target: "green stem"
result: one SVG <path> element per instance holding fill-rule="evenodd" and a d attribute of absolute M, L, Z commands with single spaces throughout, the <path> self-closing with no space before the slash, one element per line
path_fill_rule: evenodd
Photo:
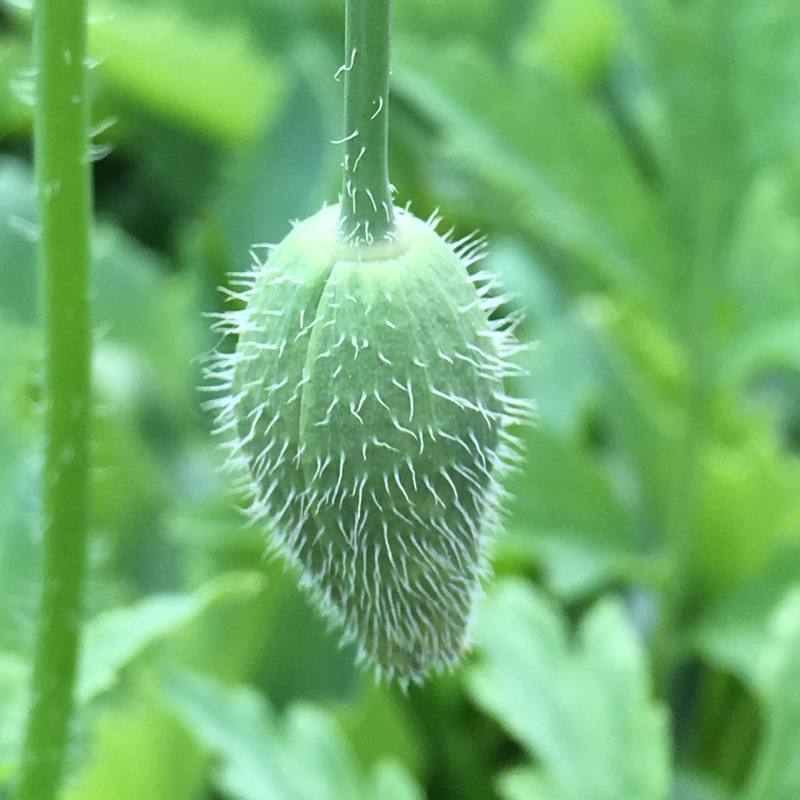
<path fill-rule="evenodd" d="M 719 213 L 714 206 L 714 213 L 699 214 L 695 236 L 693 256 L 686 259 L 692 267 L 677 291 L 681 297 L 679 327 L 687 362 L 687 377 L 683 397 L 683 426 L 676 439 L 669 472 L 671 493 L 665 521 L 666 544 L 669 568 L 661 599 L 660 616 L 653 643 L 653 653 L 656 686 L 662 695 L 667 695 L 675 666 L 680 658 L 680 635 L 685 626 L 687 605 L 691 598 L 687 588 L 694 584 L 694 544 L 701 533 L 698 526 L 698 508 L 704 472 L 704 459 L 711 425 L 714 390 L 713 326 L 716 288 L 715 270 L 718 249 Z M 706 203 L 698 206 L 706 208 L 710 205 Z"/>
<path fill-rule="evenodd" d="M 345 64 L 342 71 L 345 76 L 345 136 L 344 177 L 340 221 L 341 237 L 350 244 L 361 244 L 391 238 L 394 228 L 392 194 L 388 176 L 388 111 L 390 56 L 391 0 L 346 0 Z"/>
<path fill-rule="evenodd" d="M 32 682 L 32 696 L 21 766 L 17 800 L 50 800 L 58 795 L 70 731 L 81 622 L 86 552 L 89 480 L 89 436 L 91 405 L 91 331 L 89 290 L 90 268 L 91 185 L 89 150 L 89 117 L 86 84 L 87 0 L 36 0 L 34 7 L 34 45 L 38 74 L 34 137 L 40 232 L 39 254 L 43 289 L 42 299 L 45 354 L 44 366 L 43 575 Z"/>

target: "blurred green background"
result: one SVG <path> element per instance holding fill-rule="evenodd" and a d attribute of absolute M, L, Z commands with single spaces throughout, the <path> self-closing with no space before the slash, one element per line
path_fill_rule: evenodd
<path fill-rule="evenodd" d="M 222 308 L 216 288 L 249 264 L 250 245 L 276 241 L 339 192 L 342 85 L 332 77 L 342 62 L 344 0 L 90 0 L 96 226 L 94 242 L 96 424 L 90 586 L 67 800 L 367 800 L 484 800 L 798 800 L 800 789 L 800 85 L 800 5 L 784 0 L 395 0 L 390 160 L 399 200 L 424 218 L 436 207 L 458 236 L 479 228 L 492 242 L 485 265 L 499 274 L 527 316 L 520 337 L 537 345 L 521 358 L 528 373 L 515 389 L 539 405 L 504 533 L 495 543 L 495 578 L 481 602 L 473 650 L 457 672 L 403 692 L 358 671 L 276 561 L 264 559 L 265 532 L 245 525 L 201 405 L 201 357 L 217 344 L 202 313 Z M 29 9 L 0 2 L 0 799 L 10 798 L 18 758 L 39 586 L 40 340 L 37 307 L 35 190 L 31 165 L 31 105 L 34 99 Z"/>

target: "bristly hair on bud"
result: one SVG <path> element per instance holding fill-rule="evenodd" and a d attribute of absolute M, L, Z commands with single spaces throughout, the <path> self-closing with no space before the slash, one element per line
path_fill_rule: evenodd
<path fill-rule="evenodd" d="M 488 544 L 499 525 L 504 496 L 502 477 L 519 457 L 519 443 L 511 430 L 529 416 L 531 404 L 507 393 L 506 380 L 520 371 L 511 358 L 520 347 L 513 334 L 519 318 L 497 319 L 498 308 L 508 299 L 497 293 L 494 275 L 467 270 L 483 253 L 485 240 L 469 237 L 453 243 L 435 233 L 436 218 L 424 222 L 397 208 L 392 238 L 356 245 L 343 242 L 338 229 L 339 207 L 330 206 L 297 225 L 264 261 L 254 256 L 253 270 L 236 275 L 227 296 L 244 307 L 218 314 L 213 328 L 238 340 L 234 350 L 218 349 L 206 369 L 207 387 L 218 395 L 207 404 L 216 413 L 216 431 L 229 450 L 227 462 L 248 499 L 247 515 L 268 528 L 270 544 L 286 558 L 321 613 L 343 631 L 343 642 L 356 642 L 360 659 L 374 665 L 378 677 L 396 678 L 404 687 L 455 664 L 468 646 L 471 617 L 488 567 Z"/>

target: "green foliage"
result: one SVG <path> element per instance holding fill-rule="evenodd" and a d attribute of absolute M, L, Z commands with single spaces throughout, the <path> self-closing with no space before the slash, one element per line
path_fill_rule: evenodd
<path fill-rule="evenodd" d="M 506 199 L 495 211 L 495 218 L 544 235 L 584 258 L 623 289 L 639 294 L 650 289 L 653 279 L 663 273 L 665 247 L 654 201 L 625 151 L 622 138 L 599 112 L 549 74 L 520 69 L 518 75 L 509 78 L 476 47 L 463 44 L 431 53 L 422 45 L 398 46 L 396 57 L 399 89 L 441 125 L 450 155 Z"/>
<path fill-rule="evenodd" d="M 197 738 L 222 760 L 216 783 L 231 796 L 244 800 L 267 797 L 283 800 L 362 798 L 384 797 L 388 800 L 415 800 L 421 796 L 412 779 L 397 765 L 391 762 L 380 763 L 369 777 L 361 775 L 351 751 L 347 748 L 329 715 L 312 706 L 298 705 L 289 709 L 283 720 L 277 721 L 261 696 L 247 688 L 226 689 L 210 680 L 187 674 L 177 674 L 168 678 L 165 690 L 167 701 Z"/>
<path fill-rule="evenodd" d="M 177 8 L 148 7 L 133 9 L 118 3 L 94 3 L 91 9 L 97 20 L 90 27 L 91 54 L 102 61 L 104 76 L 116 90 L 137 100 L 145 107 L 161 113 L 171 120 L 227 143 L 247 141 L 264 125 L 268 114 L 274 113 L 283 85 L 281 70 L 249 41 L 242 24 L 234 22 L 226 29 L 198 25 L 188 11 Z M 191 82 L 184 79 L 187 73 L 192 76 Z"/>
<path fill-rule="evenodd" d="M 522 554 L 533 555 L 541 564 L 548 582 L 556 592 L 565 597 L 577 597 L 644 566 L 644 559 L 638 555 L 631 521 L 605 474 L 594 461 L 590 454 L 541 427 L 529 430 L 526 437 L 526 468 L 510 479 L 508 486 L 513 495 L 508 524 L 508 537 L 501 542 L 506 549 L 518 548 Z M 573 502 L 576 495 L 581 497 L 581 503 Z M 530 536 L 530 529 L 538 531 L 535 537 Z"/>
<path fill-rule="evenodd" d="M 502 582 L 484 602 L 478 633 L 484 649 L 484 660 L 470 673 L 469 688 L 479 705 L 497 717 L 539 763 L 536 768 L 525 767 L 500 777 L 503 795 L 510 798 L 538 797 L 568 800 L 590 797 L 600 800 L 623 797 L 653 800 L 667 797 L 669 752 L 665 714 L 650 701 L 645 656 L 621 604 L 608 598 L 590 610 L 576 632 L 575 643 L 568 641 L 565 622 L 555 608 L 521 581 Z"/>
<path fill-rule="evenodd" d="M 474 648 L 465 667 L 406 695 L 360 674 L 279 565 L 264 557 L 266 531 L 243 522 L 199 393 L 200 359 L 218 343 L 200 314 L 224 308 L 215 288 L 248 267 L 250 245 L 277 241 L 339 191 L 341 83 L 332 78 L 342 61 L 343 3 L 338 0 L 102 0 L 91 8 L 93 125 L 115 122 L 94 137 L 97 222 L 93 235 L 94 407 L 90 568 L 78 713 L 70 756 L 68 800 L 353 797 L 358 798 L 788 800 L 798 797 L 800 605 L 800 124 L 800 10 L 794 0 L 498 0 L 395 0 L 390 147 L 391 178 L 419 217 L 438 209 L 458 238 L 479 227 L 491 240 L 485 266 L 498 274 L 527 317 L 517 333 L 537 345 L 523 354 L 516 389 L 537 401 L 537 424 L 525 433 L 527 455 L 506 487 L 515 495 L 493 556 L 498 579 L 478 608 Z M 0 797 L 11 793 L 17 770 L 40 582 L 41 386 L 35 199 L 30 153 L 30 22 L 20 3 L 0 5 Z"/>
<path fill-rule="evenodd" d="M 192 622 L 212 605 L 238 593 L 251 592 L 257 587 L 251 576 L 239 575 L 222 578 L 190 595 L 154 595 L 128 607 L 109 610 L 88 621 L 85 626 L 82 657 L 76 690 L 76 699 L 81 709 L 112 688 L 123 670 L 147 648 Z M 0 694 L 4 694 L 2 727 L 0 731 L 0 774 L 12 769 L 18 757 L 18 738 L 20 725 L 25 716 L 28 698 L 27 685 L 29 675 L 23 660 L 26 652 L 14 653 L 8 651 L 0 668 Z"/>
<path fill-rule="evenodd" d="M 796 754 L 800 741 L 800 697 L 796 677 L 800 668 L 800 592 L 795 588 L 771 619 L 767 641 L 756 666 L 756 685 L 763 702 L 766 719 L 766 729 L 755 766 L 743 796 L 749 800 L 786 800 L 796 796 L 800 790 L 800 768 L 797 763 Z"/>

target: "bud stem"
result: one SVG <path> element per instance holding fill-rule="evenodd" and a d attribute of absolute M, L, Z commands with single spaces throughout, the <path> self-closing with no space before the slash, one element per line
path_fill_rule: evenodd
<path fill-rule="evenodd" d="M 362 244 L 391 238 L 395 226 L 391 190 L 388 177 L 388 118 L 391 0 L 346 0 L 345 63 L 342 69 L 345 79 L 345 132 L 344 179 L 339 226 L 341 238 L 352 244 Z"/>
<path fill-rule="evenodd" d="M 45 351 L 43 400 L 44 460 L 42 482 L 42 592 L 39 607 L 29 714 L 20 770 L 17 800 L 52 800 L 58 796 L 71 727 L 82 615 L 82 603 L 86 558 L 89 476 L 89 435 L 91 394 L 90 249 L 91 195 L 89 116 L 86 83 L 87 0 L 37 0 L 33 6 L 34 50 L 38 75 L 34 127 L 34 146 L 40 227 L 39 256 L 43 288 L 41 309 Z"/>

